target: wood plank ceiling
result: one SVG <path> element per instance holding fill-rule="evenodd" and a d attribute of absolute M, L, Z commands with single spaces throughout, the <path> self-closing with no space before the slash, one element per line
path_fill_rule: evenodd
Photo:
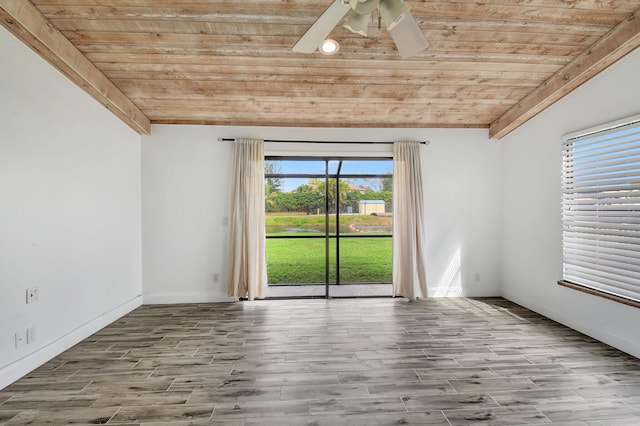
<path fill-rule="evenodd" d="M 423 53 L 401 60 L 387 31 L 378 27 L 377 18 L 370 22 L 368 39 L 351 33 L 339 25 L 330 35 L 341 43 L 341 51 L 334 56 L 296 54 L 290 48 L 333 0 L 34 0 L 0 0 L 0 17 L 3 24 L 141 133 L 147 133 L 152 123 L 319 127 L 490 127 L 490 136 L 500 138 L 640 44 L 640 17 L 639 0 L 406 0 L 430 45 Z M 74 45 L 66 47 L 64 37 Z"/>

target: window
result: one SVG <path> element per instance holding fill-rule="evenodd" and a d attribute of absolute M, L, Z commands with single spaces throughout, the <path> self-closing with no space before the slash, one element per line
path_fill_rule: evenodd
<path fill-rule="evenodd" d="M 563 189 L 562 209 L 563 231 L 563 280 L 558 283 L 635 306 L 640 307 L 640 115 L 630 119 L 565 137 L 563 147 L 562 185 Z"/>

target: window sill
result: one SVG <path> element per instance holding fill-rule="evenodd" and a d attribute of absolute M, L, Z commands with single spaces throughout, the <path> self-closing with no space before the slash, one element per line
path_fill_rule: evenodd
<path fill-rule="evenodd" d="M 589 294 L 600 297 L 620 303 L 637 308 L 640 308 L 640 302 L 611 294 L 587 287 L 567 281 L 559 280 L 557 284 L 566 287 Z"/>

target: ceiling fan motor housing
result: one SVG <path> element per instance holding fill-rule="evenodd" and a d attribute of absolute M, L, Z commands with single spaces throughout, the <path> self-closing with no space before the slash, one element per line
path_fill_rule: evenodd
<path fill-rule="evenodd" d="M 355 33 L 360 34 L 366 37 L 371 14 L 377 9 L 389 32 L 400 54 L 404 58 L 412 56 L 424 50 L 428 45 L 427 41 L 418 24 L 410 12 L 410 7 L 405 4 L 403 0 L 333 0 L 329 7 L 321 14 L 307 31 L 292 48 L 293 52 L 310 54 L 314 53 L 334 28 L 347 16 L 347 20 L 343 26 Z M 338 51 L 334 48 L 333 53 Z"/>
<path fill-rule="evenodd" d="M 350 0 L 349 2 L 352 9 L 355 13 L 362 15 L 366 15 L 371 13 L 378 8 L 379 0 Z"/>

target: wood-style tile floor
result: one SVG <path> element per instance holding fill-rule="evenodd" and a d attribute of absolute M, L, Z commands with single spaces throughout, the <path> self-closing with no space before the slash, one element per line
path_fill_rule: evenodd
<path fill-rule="evenodd" d="M 494 425 L 544 424 L 575 425 L 640 425 L 640 361 L 503 299 L 432 299 L 411 303 L 403 299 L 290 300 L 140 307 L 0 392 L 0 424 L 57 424 L 197 425 L 401 425 L 414 424 L 441 425 L 489 424 Z"/>

